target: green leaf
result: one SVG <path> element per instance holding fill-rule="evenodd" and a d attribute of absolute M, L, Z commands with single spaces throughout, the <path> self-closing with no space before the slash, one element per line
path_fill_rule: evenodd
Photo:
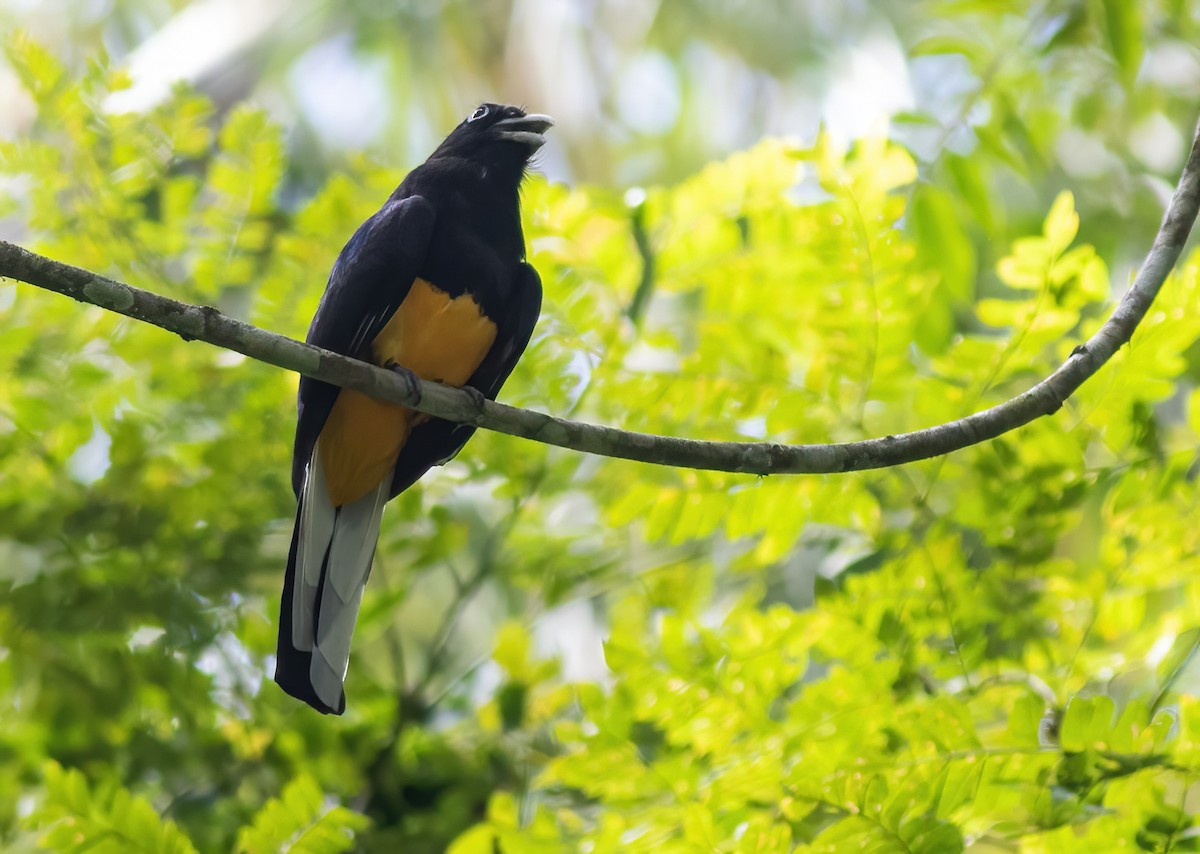
<path fill-rule="evenodd" d="M 289 783 L 279 798 L 268 801 L 259 811 L 250 826 L 243 828 L 238 837 L 237 850 L 246 854 L 259 854 L 263 852 L 287 852 L 291 854 L 336 854 L 354 847 L 356 833 L 365 829 L 370 824 L 366 817 L 340 806 L 328 806 L 319 786 L 311 777 L 301 776 Z"/>
<path fill-rule="evenodd" d="M 1040 744 L 1040 731 L 1043 719 L 1046 713 L 1045 701 L 1040 697 L 1031 693 L 1027 693 L 1020 696 L 1014 706 L 1009 717 L 1008 725 L 1010 734 L 1018 744 L 1036 746 Z"/>
<path fill-rule="evenodd" d="M 976 269 L 976 253 L 952 198 L 948 193 L 931 185 L 920 185 L 914 194 L 910 214 L 921 259 L 941 273 L 950 298 L 959 301 L 968 301 L 973 299 Z"/>
<path fill-rule="evenodd" d="M 163 820 L 149 802 L 120 787 L 100 787 L 94 792 L 80 771 L 50 763 L 44 768 L 46 795 L 41 805 L 29 818 L 28 825 L 43 832 L 42 843 L 51 850 L 73 854 L 136 851 L 157 854 L 195 854 L 195 847 L 173 822 Z"/>
<path fill-rule="evenodd" d="M 270 684 L 280 580 L 296 508 L 289 477 L 296 376 L 20 284 L 0 282 L 0 847 L 5 850 L 404 851 L 905 851 L 1187 849 L 1200 752 L 1200 717 L 1192 655 L 1200 576 L 1196 439 L 1200 432 L 1200 256 L 1184 258 L 1129 343 L 1054 416 L 938 460 L 859 473 L 769 477 L 690 471 L 570 454 L 486 431 L 388 507 L 354 644 L 345 716 L 320 717 Z M 1169 58 L 1193 27 L 1191 6 L 1104 7 L 1101 0 L 1060 0 L 1035 15 L 1015 0 L 937 0 L 906 6 L 893 22 L 900 38 L 918 42 L 913 66 L 922 104 L 895 124 L 904 141 L 818 136 L 810 149 L 771 139 L 707 165 L 695 60 L 752 71 L 765 37 L 796 61 L 771 77 L 770 98 L 788 104 L 807 78 L 838 75 L 762 3 L 692 15 L 661 3 L 648 33 L 654 66 L 677 71 L 680 127 L 647 138 L 619 117 L 572 134 L 571 160 L 581 170 L 647 182 L 635 236 L 621 187 L 529 177 L 521 188 L 525 250 L 546 291 L 539 329 L 501 394 L 514 405 L 670 436 L 797 443 L 849 442 L 948 422 L 1026 391 L 1098 328 L 1162 212 L 1136 157 L 1170 153 L 1150 118 L 1192 109 L 1166 63 L 1135 80 L 1133 53 Z M 144 113 L 113 114 L 109 93 L 130 81 L 108 67 L 96 40 L 113 28 L 76 20 L 67 62 L 16 36 L 8 53 L 29 98 L 15 101 L 21 133 L 0 143 L 3 228 L 51 255 L 302 338 L 338 250 L 423 155 L 410 147 L 460 112 L 443 97 L 495 76 L 453 61 L 411 101 L 413 58 L 490 57 L 464 4 L 444 4 L 393 32 L 426 37 L 422 51 L 368 20 L 361 4 L 343 4 L 355 80 L 384 73 L 391 97 L 378 162 L 327 147 L 305 126 L 281 128 L 268 112 L 177 88 Z M 1108 17 L 1131 15 L 1144 46 L 1125 45 L 1122 67 L 1104 50 Z M 623 314 L 647 271 L 655 296 L 638 329 Z M 464 612 L 452 577 L 475 566 L 490 572 Z M 120 6 L 140 40 L 164 19 L 131 0 Z M 570 677 L 537 655 L 531 626 L 562 649 Z M 271 56 L 275 78 L 296 78 L 287 38 Z M 618 75 L 646 44 L 614 41 Z M 976 79 L 924 79 L 966 61 Z M 49 755 L 79 770 L 41 773 Z M 733 125 L 749 107 L 725 100 Z"/>
<path fill-rule="evenodd" d="M 1101 695 L 1088 698 L 1075 696 L 1068 702 L 1061 728 L 1060 742 L 1064 750 L 1076 752 L 1092 749 L 1106 749 L 1109 745 L 1116 717 L 1114 700 L 1107 696 Z"/>
<path fill-rule="evenodd" d="M 50 51 L 34 40 L 27 32 L 19 30 L 12 33 L 5 39 L 4 46 L 5 55 L 20 79 L 22 86 L 35 97 L 45 97 L 56 88 L 65 75 L 65 69 Z"/>
<path fill-rule="evenodd" d="M 1043 228 L 1049 251 L 1053 256 L 1061 255 L 1075 239 L 1079 226 L 1079 216 L 1075 209 L 1074 198 L 1070 191 L 1063 191 L 1058 195 L 1045 220 Z"/>
<path fill-rule="evenodd" d="M 943 54 L 960 54 L 971 60 L 972 64 L 980 68 L 986 63 L 987 55 L 987 50 L 985 46 L 968 38 L 949 34 L 941 34 L 926 37 L 909 48 L 909 55 L 915 57 Z"/>
<path fill-rule="evenodd" d="M 1126 86 L 1131 86 L 1136 78 L 1141 62 L 1144 50 L 1143 24 L 1141 5 L 1123 0 L 1101 0 L 1103 10 L 1105 29 L 1109 48 L 1120 70 L 1122 79 Z"/>
<path fill-rule="evenodd" d="M 1158 664 L 1157 673 L 1162 690 L 1181 690 L 1180 680 L 1190 671 L 1194 673 L 1197 667 L 1197 653 L 1200 649 L 1200 629 L 1192 628 L 1181 633 L 1174 639 L 1168 652 Z M 1190 692 L 1190 687 L 1181 689 Z"/>
<path fill-rule="evenodd" d="M 507 621 L 497 632 L 493 654 L 493 658 L 513 680 L 521 680 L 528 676 L 531 666 L 530 654 L 531 650 L 531 639 L 526 627 L 515 621 Z"/>
<path fill-rule="evenodd" d="M 447 850 L 447 854 L 495 854 L 496 834 L 493 829 L 485 825 L 477 825 L 456 838 Z"/>

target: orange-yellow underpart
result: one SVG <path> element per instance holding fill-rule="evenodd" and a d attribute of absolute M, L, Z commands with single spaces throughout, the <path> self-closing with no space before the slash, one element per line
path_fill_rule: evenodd
<path fill-rule="evenodd" d="M 407 367 L 423 379 L 463 386 L 479 366 L 496 338 L 496 327 L 469 294 L 454 298 L 419 277 L 393 316 L 371 344 L 371 358 L 378 365 L 394 362 Z M 331 502 L 336 507 L 359 499 L 389 476 L 412 428 L 427 418 L 414 410 L 381 401 L 345 388 L 339 394 L 318 441 Z"/>

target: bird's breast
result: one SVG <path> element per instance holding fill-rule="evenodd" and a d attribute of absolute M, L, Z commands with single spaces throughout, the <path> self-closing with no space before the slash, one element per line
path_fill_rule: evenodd
<path fill-rule="evenodd" d="M 461 386 L 476 370 L 496 338 L 497 330 L 495 323 L 485 315 L 475 297 L 469 293 L 453 296 L 419 277 L 395 313 L 371 344 L 373 362 L 382 365 L 392 361 L 407 367 L 421 378 Z"/>
<path fill-rule="evenodd" d="M 393 362 L 410 369 L 421 378 L 457 386 L 465 384 L 482 363 L 496 338 L 497 328 L 470 292 L 453 295 L 418 277 L 395 313 L 370 344 L 371 360 L 380 366 Z M 389 477 L 412 428 L 428 417 L 400 405 L 379 401 L 351 389 L 341 390 L 318 441 L 331 502 L 335 507 L 354 501 L 378 485 L 384 477 Z"/>

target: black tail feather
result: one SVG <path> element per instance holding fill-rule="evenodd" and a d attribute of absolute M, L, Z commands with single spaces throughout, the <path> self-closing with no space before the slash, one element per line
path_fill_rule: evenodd
<path fill-rule="evenodd" d="M 288 694 L 306 703 L 321 713 L 340 715 L 344 712 L 346 701 L 343 691 L 336 709 L 326 705 L 316 694 L 310 679 L 312 652 L 299 650 L 292 644 L 293 596 L 297 567 L 301 512 L 303 505 L 300 501 L 297 508 L 297 514 L 290 547 L 281 605 L 276 660 L 275 682 Z M 322 575 L 326 570 L 329 557 L 327 550 L 322 569 Z"/>

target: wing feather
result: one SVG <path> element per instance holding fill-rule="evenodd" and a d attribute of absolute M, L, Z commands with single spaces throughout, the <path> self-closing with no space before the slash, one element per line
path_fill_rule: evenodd
<path fill-rule="evenodd" d="M 427 256 L 435 222 L 434 207 L 421 195 L 389 201 L 357 230 L 338 256 L 307 336 L 307 342 L 344 355 L 358 357 L 366 343 L 372 341 L 407 295 Z M 302 376 L 298 396 L 298 419 L 293 458 L 293 487 L 298 497 L 303 487 L 305 473 L 317 439 L 339 393 L 338 387 Z"/>

